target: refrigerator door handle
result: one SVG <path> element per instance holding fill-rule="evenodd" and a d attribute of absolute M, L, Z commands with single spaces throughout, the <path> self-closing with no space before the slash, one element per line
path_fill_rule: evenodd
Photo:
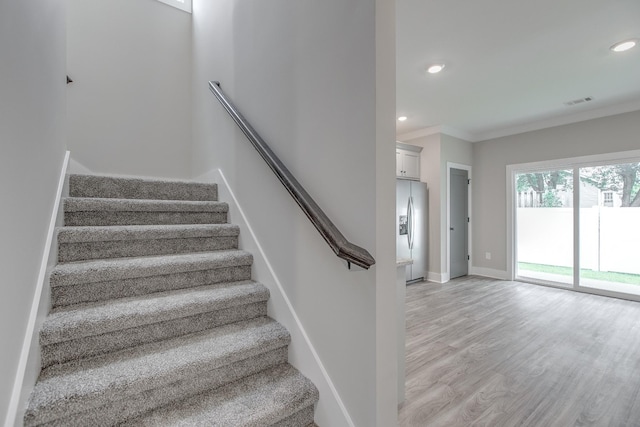
<path fill-rule="evenodd" d="M 409 249 L 413 249 L 414 237 L 413 232 L 414 234 L 414 210 L 413 197 L 411 196 L 409 197 L 408 216 L 408 231 Z"/>
<path fill-rule="evenodd" d="M 411 201 L 410 196 L 407 202 L 407 244 L 409 248 L 410 250 L 411 248 Z"/>

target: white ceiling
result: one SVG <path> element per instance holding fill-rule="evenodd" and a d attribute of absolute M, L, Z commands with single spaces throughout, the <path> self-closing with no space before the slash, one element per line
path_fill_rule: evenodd
<path fill-rule="evenodd" d="M 440 131 L 472 141 L 476 141 L 640 109 L 640 46 L 623 53 L 613 53 L 608 47 L 619 41 L 631 38 L 640 38 L 640 0 L 397 0 L 397 116 L 408 116 L 407 122 L 397 122 L 398 140 Z M 441 73 L 432 75 L 425 72 L 427 66 L 436 63 L 445 63 L 446 67 Z M 569 107 L 564 102 L 592 96 L 593 101 Z"/>

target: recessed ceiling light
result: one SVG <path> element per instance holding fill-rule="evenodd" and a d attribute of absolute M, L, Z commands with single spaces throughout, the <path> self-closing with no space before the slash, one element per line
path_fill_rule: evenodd
<path fill-rule="evenodd" d="M 443 64 L 435 64 L 433 65 L 432 65 L 427 68 L 427 72 L 431 73 L 432 74 L 438 73 L 446 66 Z"/>
<path fill-rule="evenodd" d="M 610 47 L 611 50 L 615 52 L 623 52 L 628 50 L 631 49 L 637 45 L 638 41 L 638 39 L 629 39 L 631 40 L 627 40 L 619 42 Z"/>
<path fill-rule="evenodd" d="M 407 117 L 405 116 L 400 116 L 399 118 L 398 116 L 398 121 L 401 121 L 402 122 L 407 120 Z"/>

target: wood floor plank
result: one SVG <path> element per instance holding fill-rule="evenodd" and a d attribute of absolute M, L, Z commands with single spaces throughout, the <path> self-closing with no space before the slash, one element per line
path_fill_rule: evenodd
<path fill-rule="evenodd" d="M 443 284 L 419 283 L 407 287 L 406 400 L 399 412 L 399 425 L 404 427 L 509 426 L 615 426 L 640 427 L 640 303 L 520 283 L 469 276 Z"/>

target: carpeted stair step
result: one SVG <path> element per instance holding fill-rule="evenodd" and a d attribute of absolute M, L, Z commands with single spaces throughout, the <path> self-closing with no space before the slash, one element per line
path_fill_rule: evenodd
<path fill-rule="evenodd" d="M 186 254 L 98 260 L 59 264 L 53 269 L 50 276 L 51 294 L 53 307 L 141 295 L 169 290 L 226 282 L 248 280 L 251 276 L 252 254 L 241 250 L 225 250 L 221 251 Z"/>
<path fill-rule="evenodd" d="M 217 201 L 217 185 L 182 181 L 100 176 L 72 175 L 69 179 L 69 197 L 63 200 L 65 227 L 58 229 L 58 264 L 49 275 L 52 308 L 39 333 L 42 369 L 30 398 L 23 421 L 25 426 L 65 426 L 166 425 L 313 427 L 314 407 L 319 394 L 313 384 L 287 363 L 290 336 L 284 327 L 267 317 L 268 288 L 251 280 L 252 254 L 238 249 L 239 227 L 227 224 L 229 205 Z"/>
<path fill-rule="evenodd" d="M 212 389 L 285 362 L 290 336 L 282 326 L 270 319 L 262 317 L 164 341 L 139 346 L 100 357 L 75 361 L 64 365 L 55 365 L 43 370 L 31 396 L 24 420 L 26 426 L 45 425 L 76 426 L 110 426 L 176 400 Z"/>
<path fill-rule="evenodd" d="M 185 400 L 170 406 L 161 408 L 125 424 L 129 426 L 170 427 L 178 426 L 227 427 L 261 427 L 265 426 L 292 427 L 308 426 L 313 423 L 314 413 L 314 405 L 318 399 L 318 391 L 311 382 L 290 365 L 284 364 L 269 369 L 226 386 Z"/>
<path fill-rule="evenodd" d="M 152 200 L 102 198 L 72 198 L 64 198 L 64 218 L 65 226 L 93 226 L 116 225 L 156 225 L 179 224 L 215 224 L 227 222 L 228 204 L 222 202 L 210 201 Z"/>
<path fill-rule="evenodd" d="M 256 282 L 242 282 L 185 289 L 98 303 L 70 306 L 52 311 L 45 320 L 40 333 L 42 367 L 75 359 L 117 351 L 135 345 L 176 337 L 227 324 L 267 315 L 268 288 Z"/>
<path fill-rule="evenodd" d="M 190 224 L 186 225 L 159 225 L 63 227 L 58 230 L 58 262 L 67 262 L 94 259 L 172 254 L 209 251 L 237 248 L 238 243 L 239 227 L 231 224 Z"/>
<path fill-rule="evenodd" d="M 86 175 L 69 175 L 69 191 L 71 197 L 89 197 L 131 199 L 180 200 L 203 201 L 217 201 L 217 188 L 216 184 L 197 183 L 184 181 L 102 176 Z"/>

